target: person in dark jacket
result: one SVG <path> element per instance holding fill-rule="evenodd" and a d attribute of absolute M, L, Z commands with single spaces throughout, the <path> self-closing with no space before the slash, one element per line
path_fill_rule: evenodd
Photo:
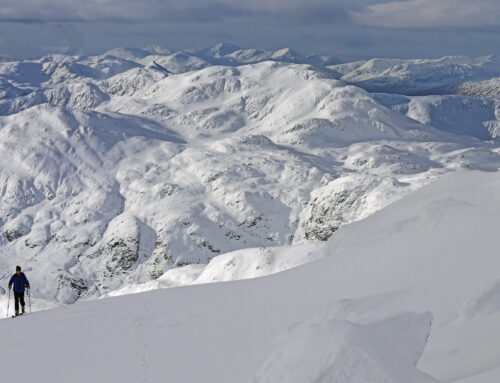
<path fill-rule="evenodd" d="M 9 291 L 13 285 L 13 287 L 15 302 L 15 316 L 19 316 L 19 303 L 21 303 L 22 313 L 23 315 L 25 312 L 25 308 L 24 293 L 26 288 L 30 288 L 29 282 L 27 278 L 23 272 L 21 272 L 21 267 L 16 265 L 16 272 L 11 278 L 9 282 Z"/>

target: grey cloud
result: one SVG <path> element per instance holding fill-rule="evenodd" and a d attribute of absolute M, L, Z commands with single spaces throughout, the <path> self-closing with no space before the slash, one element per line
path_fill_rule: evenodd
<path fill-rule="evenodd" d="M 500 26 L 500 0 L 311 0 L 84 0 L 2 0 L 0 7 L 0 21 L 31 22 L 75 21 L 94 22 L 134 22 L 138 23 L 153 22 L 183 23 L 190 22 L 221 22 L 228 19 L 244 19 L 293 22 L 303 24 L 323 24 L 328 25 L 345 23 L 387 28 L 415 29 L 458 28 L 467 29 L 480 28 L 484 29 Z"/>
<path fill-rule="evenodd" d="M 444 29 L 448 28 L 459 29 L 489 29 L 500 26 L 500 0 L 405 0 L 371 5 L 360 10 L 352 11 L 351 14 L 354 21 L 360 24 L 378 27 L 402 29 Z"/>
<path fill-rule="evenodd" d="M 205 22 L 221 20 L 225 18 L 250 17 L 267 17 L 304 22 L 316 22 L 325 23 L 349 19 L 348 10 L 361 0 L 350 1 L 344 0 L 333 1 L 329 0 L 248 0 L 244 1 L 226 0 L 88 0 L 3 0 L 0 6 L 0 21 L 32 22 L 37 21 L 74 21 L 141 22 Z"/>

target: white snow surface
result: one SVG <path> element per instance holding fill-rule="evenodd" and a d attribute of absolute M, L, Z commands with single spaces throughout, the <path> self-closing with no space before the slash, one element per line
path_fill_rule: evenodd
<path fill-rule="evenodd" d="M 221 44 L 201 51 L 174 52 L 156 47 L 141 49 L 116 49 L 99 56 L 50 55 L 31 60 L 2 60 L 0 64 L 0 283 L 4 288 L 17 263 L 23 266 L 33 285 L 32 295 L 37 307 L 64 304 L 97 297 L 209 281 L 250 278 L 296 266 L 308 260 L 298 251 L 288 258 L 280 247 L 326 240 L 342 226 L 363 219 L 447 173 L 462 169 L 496 171 L 500 166 L 499 128 L 500 101 L 449 95 L 411 97 L 384 93 L 373 94 L 337 79 L 330 68 L 335 59 L 317 56 L 306 57 L 289 49 L 263 52 Z M 448 66 L 471 66 L 483 75 L 495 73 L 496 57 L 475 59 L 455 58 L 414 62 L 420 74 L 431 68 L 429 83 L 434 75 L 450 76 Z M 6 290 L 0 290 L 0 310 L 5 310 Z M 236 267 L 223 268 L 234 260 Z M 358 67 L 356 62 L 341 68 Z"/>
<path fill-rule="evenodd" d="M 449 174 L 362 220 L 342 227 L 316 250 L 323 254 L 321 259 L 271 276 L 230 282 L 195 285 L 78 303 L 57 309 L 37 312 L 22 318 L 0 320 L 0 366 L 5 380 L 48 382 L 70 380 L 76 383 L 94 381 L 119 382 L 257 382 L 368 383 L 495 382 L 500 380 L 500 307 L 497 302 L 500 264 L 499 249 L 500 177 L 498 172 L 463 171 Z"/>

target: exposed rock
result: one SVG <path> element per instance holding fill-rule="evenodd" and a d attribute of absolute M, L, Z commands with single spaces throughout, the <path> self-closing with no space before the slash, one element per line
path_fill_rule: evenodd
<path fill-rule="evenodd" d="M 393 202 L 405 193 L 404 188 L 410 189 L 405 185 L 395 180 L 379 178 L 374 176 L 348 175 L 329 182 L 326 186 L 318 188 L 312 192 L 310 201 L 300 216 L 300 220 L 294 238 L 294 243 L 299 243 L 318 240 L 325 241 L 341 226 L 356 221 L 365 217 Z"/>

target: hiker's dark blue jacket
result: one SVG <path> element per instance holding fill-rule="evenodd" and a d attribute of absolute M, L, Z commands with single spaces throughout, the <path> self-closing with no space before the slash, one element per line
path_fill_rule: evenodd
<path fill-rule="evenodd" d="M 22 293 L 25 291 L 25 287 L 30 287 L 29 282 L 24 273 L 21 272 L 20 275 L 14 274 L 11 278 L 9 282 L 9 290 L 13 284 L 13 291 L 17 293 Z"/>

